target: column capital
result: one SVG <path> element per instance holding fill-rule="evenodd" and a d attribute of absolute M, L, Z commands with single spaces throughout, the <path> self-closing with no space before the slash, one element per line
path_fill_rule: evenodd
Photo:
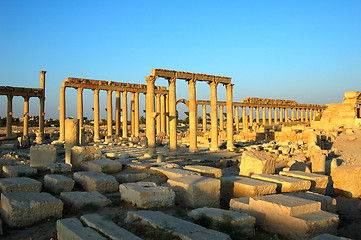
<path fill-rule="evenodd" d="M 77 88 L 78 93 L 82 93 L 83 92 L 83 88 L 81 87 L 79 88 Z"/>
<path fill-rule="evenodd" d="M 95 94 L 99 94 L 100 89 L 93 89 L 93 90 Z"/>
<path fill-rule="evenodd" d="M 207 83 L 211 86 L 209 87 L 214 87 L 212 86 L 216 87 L 217 87 L 217 86 L 219 82 L 215 80 L 213 81 L 211 81 Z"/>
<path fill-rule="evenodd" d="M 24 100 L 25 101 L 29 101 L 30 97 L 28 96 L 23 96 Z"/>
<path fill-rule="evenodd" d="M 188 82 L 188 84 L 195 84 L 196 83 L 196 79 L 194 78 L 187 80 Z"/>
<path fill-rule="evenodd" d="M 234 85 L 235 84 L 229 83 L 226 84 L 225 82 L 224 84 L 228 90 L 228 88 L 231 88 L 232 89 Z"/>
<path fill-rule="evenodd" d="M 40 74 L 46 74 L 47 71 L 42 71 L 44 70 L 38 72 L 42 73 Z"/>
<path fill-rule="evenodd" d="M 152 76 L 145 76 L 147 83 L 147 84 L 152 83 L 154 83 L 156 79 L 156 77 Z"/>
<path fill-rule="evenodd" d="M 169 84 L 175 83 L 176 82 L 176 78 L 171 78 L 167 79 Z"/>

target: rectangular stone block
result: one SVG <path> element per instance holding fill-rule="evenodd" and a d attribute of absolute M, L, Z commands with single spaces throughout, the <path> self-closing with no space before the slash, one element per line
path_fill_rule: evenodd
<path fill-rule="evenodd" d="M 109 205 L 113 202 L 107 198 L 103 195 L 98 192 L 94 191 L 92 192 L 62 192 L 60 195 L 60 199 L 68 206 L 70 206 L 79 209 L 84 207 L 88 205 L 91 205 L 100 207 L 104 207 Z"/>
<path fill-rule="evenodd" d="M 168 179 L 168 182 L 176 194 L 176 202 L 182 205 L 191 207 L 195 208 L 200 207 L 220 207 L 220 179 L 209 178 L 200 176 L 186 176 L 181 178 Z"/>
<path fill-rule="evenodd" d="M 120 172 L 122 169 L 122 163 L 109 159 L 101 159 L 99 160 L 95 160 L 87 162 L 88 163 L 87 167 L 89 171 L 94 171 L 107 173 L 107 174 Z"/>
<path fill-rule="evenodd" d="M 239 170 L 239 175 L 248 176 L 250 176 L 254 174 L 271 174 L 275 172 L 275 166 L 276 160 L 273 158 L 268 154 L 264 152 L 253 150 L 248 150 L 250 151 L 246 151 L 242 154 L 241 163 L 239 166 L 240 172 Z"/>
<path fill-rule="evenodd" d="M 53 163 L 49 164 L 46 164 L 45 167 L 46 170 L 50 170 L 51 173 L 62 173 L 71 172 L 72 170 L 72 166 L 68 164 L 64 163 Z"/>
<path fill-rule="evenodd" d="M 197 165 L 188 165 L 184 167 L 183 168 L 183 169 L 197 172 L 201 174 L 202 176 L 209 177 L 219 178 L 222 177 L 222 171 L 221 169 L 207 166 Z"/>
<path fill-rule="evenodd" d="M 75 146 L 71 148 L 71 163 L 73 167 L 74 170 L 80 169 L 80 166 L 81 162 L 86 161 L 98 160 L 101 159 L 102 155 L 102 154 L 99 148 L 95 146 Z"/>
<path fill-rule="evenodd" d="M 151 175 L 147 173 L 119 173 L 115 175 L 115 176 L 118 182 L 122 183 L 137 182 L 145 179 L 149 177 Z"/>
<path fill-rule="evenodd" d="M 79 172 L 75 172 L 73 176 L 74 180 L 79 184 L 87 191 L 97 191 L 101 193 L 110 193 L 118 191 L 118 188 L 119 184 L 113 176 L 105 174 L 101 172 L 81 171 Z"/>
<path fill-rule="evenodd" d="M 194 175 L 196 176 L 200 176 L 200 174 L 194 172 L 181 169 L 172 168 L 156 167 L 152 167 L 149 169 L 160 172 L 165 175 L 169 179 L 177 178 L 181 177 Z"/>
<path fill-rule="evenodd" d="M 63 202 L 48 193 L 1 193 L 1 215 L 3 220 L 11 227 L 19 227 L 28 226 L 33 224 L 39 221 L 46 219 L 50 217 L 58 218 L 62 216 L 63 208 Z"/>
<path fill-rule="evenodd" d="M 130 202 L 140 208 L 165 207 L 169 207 L 174 206 L 175 200 L 175 194 L 172 189 L 164 186 L 158 186 L 152 182 L 140 182 L 136 183 L 127 183 L 119 185 L 119 189 L 122 200 Z"/>
<path fill-rule="evenodd" d="M 41 182 L 37 181 L 37 180 L 26 177 L 18 177 L 14 178 L 10 178 L 0 179 L 0 188 L 1 192 L 5 193 L 14 192 L 40 192 L 42 187 L 42 186 Z"/>
<path fill-rule="evenodd" d="M 337 213 L 337 200 L 331 197 L 316 193 L 307 191 L 308 192 L 302 192 L 300 191 L 298 192 L 287 193 L 287 195 L 289 195 L 297 197 L 311 200 L 320 202 L 321 204 L 321 210 L 326 211 L 332 213 Z"/>
<path fill-rule="evenodd" d="M 68 192 L 72 191 L 75 181 L 72 179 L 64 176 L 62 175 L 48 174 L 44 176 L 44 187 L 53 193 L 58 194 L 59 194 L 62 192 Z"/>
<path fill-rule="evenodd" d="M 249 197 L 243 197 L 241 198 L 234 198 L 230 200 L 230 210 L 236 211 L 238 212 L 245 213 L 251 216 L 255 216 L 254 211 L 252 211 L 249 205 Z"/>
<path fill-rule="evenodd" d="M 361 173 L 361 166 L 360 164 L 354 165 L 348 165 L 342 164 L 344 165 L 339 166 L 332 170 L 331 175 L 333 183 L 334 191 L 337 194 L 343 195 L 349 197 L 356 198 L 360 198 L 361 196 L 361 183 L 360 179 Z"/>
<path fill-rule="evenodd" d="M 33 168 L 28 165 L 18 165 L 14 166 L 2 166 L 3 176 L 8 177 L 20 177 L 29 176 L 27 177 L 33 176 L 37 174 L 37 169 L 35 168 Z"/>
<path fill-rule="evenodd" d="M 76 218 L 69 218 L 65 219 L 61 219 L 56 222 L 57 238 L 59 240 L 71 240 L 69 239 L 76 240 L 106 240 L 106 238 L 101 235 L 90 227 L 84 227 L 81 222 L 81 221 Z"/>
<path fill-rule="evenodd" d="M 277 184 L 277 192 L 289 192 L 298 191 L 309 190 L 311 186 L 311 182 L 308 180 L 301 179 L 284 176 L 277 175 L 263 174 L 256 174 L 251 176 L 252 178 L 266 181 L 273 182 Z"/>
<path fill-rule="evenodd" d="M 30 166 L 33 167 L 43 167 L 47 164 L 51 163 L 55 163 L 57 159 L 57 154 L 56 147 L 55 147 L 51 145 L 36 145 L 30 147 Z"/>
<path fill-rule="evenodd" d="M 286 176 L 293 177 L 303 179 L 311 181 L 311 184 L 310 191 L 315 192 L 322 194 L 325 194 L 326 192 L 326 188 L 329 181 L 329 176 L 318 174 L 305 172 L 297 171 L 290 171 L 284 172 L 282 171 L 278 174 L 282 176 Z"/>

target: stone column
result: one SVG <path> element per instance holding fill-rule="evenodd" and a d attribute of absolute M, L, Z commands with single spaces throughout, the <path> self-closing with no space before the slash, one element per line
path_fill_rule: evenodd
<path fill-rule="evenodd" d="M 310 122 L 310 118 L 311 120 L 310 115 L 310 111 L 308 107 L 306 110 L 306 121 L 309 122 Z"/>
<path fill-rule="evenodd" d="M 164 134 L 166 133 L 166 112 L 165 99 L 165 95 L 161 95 L 160 104 L 160 120 L 161 124 L 160 129 L 161 129 L 161 133 Z"/>
<path fill-rule="evenodd" d="M 96 141 L 100 140 L 99 133 L 99 89 L 94 89 L 94 141 Z"/>
<path fill-rule="evenodd" d="M 270 107 L 268 107 L 268 122 L 270 126 L 272 123 L 272 108 Z"/>
<path fill-rule="evenodd" d="M 211 93 L 211 128 L 210 133 L 211 139 L 210 150 L 212 151 L 216 151 L 219 149 L 218 146 L 218 125 L 217 106 L 217 88 L 218 82 L 214 81 L 210 82 L 209 82 Z"/>
<path fill-rule="evenodd" d="M 134 100 L 135 96 L 134 94 L 136 93 L 132 92 L 131 93 L 131 112 L 130 110 L 131 116 L 131 136 L 134 136 L 135 129 L 134 131 L 135 125 L 135 119 L 134 119 L 135 117 L 134 112 L 135 114 L 134 109 Z"/>
<path fill-rule="evenodd" d="M 135 137 L 139 137 L 139 92 L 135 92 L 134 95 L 134 135 Z"/>
<path fill-rule="evenodd" d="M 233 86 L 235 85 L 230 83 L 226 85 L 227 99 L 226 98 L 227 110 L 227 149 L 231 151 L 232 151 L 235 149 L 233 141 Z"/>
<path fill-rule="evenodd" d="M 155 77 L 151 76 L 146 76 L 147 85 L 146 104 L 146 134 L 148 141 L 148 153 L 153 157 L 156 151 L 156 146 L 155 127 L 155 117 L 154 119 L 155 111 L 155 102 L 154 98 L 155 92 L 154 93 L 155 83 Z"/>
<path fill-rule="evenodd" d="M 254 108 L 256 109 L 256 123 L 259 124 L 260 122 L 259 109 L 259 107 Z"/>
<path fill-rule="evenodd" d="M 128 129 L 127 124 L 128 117 L 127 114 L 128 110 L 127 109 L 127 92 L 125 91 L 123 91 L 122 96 L 122 106 L 123 104 L 122 113 L 122 136 L 123 138 L 127 138 L 128 137 L 127 132 Z"/>
<path fill-rule="evenodd" d="M 12 108 L 12 102 L 13 96 L 11 95 L 7 95 L 8 100 L 7 105 L 7 111 L 6 128 L 6 137 L 11 137 L 12 135 L 12 113 L 13 115 Z"/>
<path fill-rule="evenodd" d="M 29 111 L 29 97 L 27 96 L 25 97 L 24 98 L 24 111 L 23 128 L 23 136 L 28 136 L 28 127 Z"/>
<path fill-rule="evenodd" d="M 176 106 L 176 78 L 172 78 L 168 80 L 169 86 L 169 109 L 170 131 L 169 135 L 170 141 L 169 139 L 170 147 L 170 152 L 176 152 L 177 150 L 177 125 Z"/>
<path fill-rule="evenodd" d="M 266 124 L 266 108 L 264 107 L 262 107 L 262 123 L 264 127 Z"/>
<path fill-rule="evenodd" d="M 82 140 L 83 128 L 83 88 L 77 88 L 78 97 L 77 106 L 77 118 L 79 121 L 79 141 L 81 145 L 84 140 L 83 138 Z"/>
<path fill-rule="evenodd" d="M 294 121 L 295 119 L 295 113 L 294 115 L 295 109 L 293 108 L 291 108 L 291 120 Z"/>
<path fill-rule="evenodd" d="M 44 108 L 45 110 L 45 77 L 46 71 L 40 71 L 40 87 L 43 91 L 43 96 L 39 98 L 40 102 L 39 109 L 39 134 L 40 138 L 36 140 L 39 142 L 42 142 L 44 137 L 44 119 L 45 113 Z"/>
<path fill-rule="evenodd" d="M 161 95 L 162 94 L 158 93 L 156 95 L 156 112 L 159 113 L 160 113 L 161 109 Z M 159 114 L 156 120 L 156 135 L 160 135 L 161 131 L 161 122 Z"/>
<path fill-rule="evenodd" d="M 65 92 L 66 88 L 64 87 L 60 87 L 60 98 L 59 115 L 59 119 L 60 131 L 59 142 L 61 142 L 65 141 L 65 123 L 66 109 L 65 96 Z"/>
<path fill-rule="evenodd" d="M 224 118 L 223 114 L 224 110 L 224 106 L 222 105 L 220 105 L 219 108 L 219 131 L 223 131 L 224 129 Z"/>
<path fill-rule="evenodd" d="M 274 108 L 274 123 L 277 124 L 278 122 L 278 108 Z"/>
<path fill-rule="evenodd" d="M 249 110 L 249 123 L 252 128 L 253 125 L 253 107 L 250 107 Z"/>
<path fill-rule="evenodd" d="M 234 118 L 236 130 L 237 134 L 239 131 L 239 107 L 237 106 L 236 105 L 234 109 L 235 111 L 235 116 Z"/>
<path fill-rule="evenodd" d="M 294 109 L 296 110 L 296 120 L 299 120 L 299 108 Z"/>
<path fill-rule="evenodd" d="M 286 122 L 290 121 L 288 119 L 288 108 L 284 108 L 285 113 L 284 111 L 285 115 L 285 122 Z"/>
<path fill-rule="evenodd" d="M 301 110 L 301 122 L 304 122 L 304 109 L 303 108 L 299 109 Z"/>
<path fill-rule="evenodd" d="M 79 120 L 77 119 L 66 119 L 65 122 L 65 127 L 66 131 L 65 138 L 65 147 L 64 145 L 65 151 L 65 163 L 72 165 L 71 153 L 71 149 L 74 145 L 75 146 L 79 145 Z"/>
<path fill-rule="evenodd" d="M 202 112 L 203 128 L 203 132 L 206 132 L 207 130 L 207 122 L 206 107 L 207 105 L 205 104 L 203 105 L 202 106 Z"/>
<path fill-rule="evenodd" d="M 242 108 L 242 127 L 244 132 L 248 130 L 247 128 L 248 128 L 247 120 L 248 121 L 246 118 L 246 108 L 244 105 Z"/>
<path fill-rule="evenodd" d="M 198 123 L 197 114 L 196 93 L 196 79 L 192 79 L 188 81 L 189 89 L 189 138 L 190 142 L 189 151 L 193 152 L 198 150 L 197 149 L 197 127 Z"/>
<path fill-rule="evenodd" d="M 115 122 L 116 134 L 115 132 L 116 137 L 119 137 L 120 135 L 120 112 L 121 110 L 120 105 L 121 107 L 120 91 L 116 91 L 115 94 L 116 92 L 116 99 L 115 104 L 116 102 L 115 111 Z"/>
<path fill-rule="evenodd" d="M 281 122 L 282 124 L 283 120 L 283 108 L 279 108 L 280 116 L 279 122 Z"/>
<path fill-rule="evenodd" d="M 165 100 L 166 112 L 166 133 L 169 137 L 170 122 L 169 117 L 169 95 L 165 95 L 166 101 Z"/>
<path fill-rule="evenodd" d="M 110 137 L 112 136 L 112 92 L 111 90 L 107 90 L 107 136 Z"/>

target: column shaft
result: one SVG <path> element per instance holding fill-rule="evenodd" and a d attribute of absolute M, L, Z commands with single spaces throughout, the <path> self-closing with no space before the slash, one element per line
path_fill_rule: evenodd
<path fill-rule="evenodd" d="M 211 91 L 211 145 L 210 149 L 211 151 L 215 151 L 219 149 L 218 146 L 218 125 L 217 106 L 217 87 L 218 83 L 215 81 L 213 81 L 209 83 Z"/>
<path fill-rule="evenodd" d="M 28 127 L 29 111 L 29 97 L 24 97 L 24 111 L 23 128 L 23 136 L 28 136 Z"/>
<path fill-rule="evenodd" d="M 107 90 L 107 136 L 110 137 L 112 136 L 112 92 L 111 90 Z"/>
<path fill-rule="evenodd" d="M 160 120 L 161 124 L 160 129 L 161 129 L 161 133 L 164 134 L 166 133 L 166 104 L 165 95 L 161 95 L 160 104 Z"/>
<path fill-rule="evenodd" d="M 120 136 L 120 115 L 121 109 L 120 105 L 121 107 L 120 91 L 116 91 L 115 94 L 116 92 L 116 98 L 115 105 L 116 103 L 115 110 L 115 126 L 116 130 L 115 134 L 117 138 L 118 137 Z"/>
<path fill-rule="evenodd" d="M 265 126 L 266 124 L 266 108 L 264 107 L 262 107 L 262 125 Z"/>
<path fill-rule="evenodd" d="M 283 116 L 283 108 L 279 108 L 280 118 L 279 122 L 283 123 L 282 122 L 284 121 Z"/>
<path fill-rule="evenodd" d="M 223 112 L 224 114 L 224 109 L 223 105 L 220 105 L 219 108 L 219 131 L 223 131 L 224 129 L 224 116 Z"/>
<path fill-rule="evenodd" d="M 249 122 L 252 128 L 253 124 L 253 107 L 250 107 L 249 110 Z"/>
<path fill-rule="evenodd" d="M 156 112 L 160 114 L 161 110 L 161 94 L 157 93 L 159 94 L 156 94 Z M 156 135 L 160 135 L 161 131 L 161 124 L 160 115 L 158 115 L 156 119 Z"/>
<path fill-rule="evenodd" d="M 272 123 L 272 108 L 268 107 L 268 122 L 270 126 Z"/>
<path fill-rule="evenodd" d="M 11 138 L 12 134 L 12 103 L 13 96 L 11 95 L 7 95 L 7 101 L 8 99 L 7 106 L 7 111 L 6 128 L 6 136 Z"/>
<path fill-rule="evenodd" d="M 64 87 L 60 87 L 60 99 L 59 114 L 59 118 L 60 132 L 59 141 L 61 142 L 65 141 L 65 119 L 66 113 L 65 92 L 66 88 Z"/>
<path fill-rule="evenodd" d="M 259 109 L 259 107 L 254 108 L 256 109 L 256 123 L 259 124 L 260 122 Z"/>
<path fill-rule="evenodd" d="M 170 127 L 169 112 L 169 95 L 165 95 L 166 101 L 165 100 L 166 110 L 166 133 L 169 137 L 170 131 Z"/>
<path fill-rule="evenodd" d="M 176 80 L 177 79 L 173 78 L 168 80 L 169 86 L 169 109 L 170 129 L 170 135 L 169 133 L 170 141 L 170 151 L 173 152 L 177 151 L 177 125 L 176 106 Z"/>
<path fill-rule="evenodd" d="M 235 85 L 230 83 L 226 85 L 227 99 L 226 98 L 227 110 L 227 149 L 232 151 L 235 149 L 233 141 L 233 85 Z"/>
<path fill-rule="evenodd" d="M 135 92 L 134 95 L 134 135 L 135 137 L 139 137 L 139 92 Z"/>
<path fill-rule="evenodd" d="M 100 140 L 99 133 L 99 89 L 94 89 L 94 141 Z"/>
<path fill-rule="evenodd" d="M 40 142 L 42 142 L 44 137 L 44 127 L 45 105 L 45 77 L 46 71 L 40 71 L 40 87 L 43 91 L 43 96 L 39 98 L 40 102 L 39 109 L 39 124 Z"/>
<path fill-rule="evenodd" d="M 189 89 L 189 138 L 190 142 L 189 151 L 197 151 L 197 123 L 198 125 L 197 117 L 197 113 L 196 94 L 196 80 L 193 79 L 188 81 Z"/>
<path fill-rule="evenodd" d="M 134 94 L 136 93 L 132 92 L 131 93 L 131 112 L 130 110 L 131 116 L 131 136 L 134 136 L 135 130 L 135 117 L 134 112 L 135 114 L 134 107 L 134 100 L 135 96 Z"/>
<path fill-rule="evenodd" d="M 278 108 L 274 108 L 274 122 L 275 124 L 278 123 Z"/>
<path fill-rule="evenodd" d="M 202 106 L 202 112 L 203 128 L 203 132 L 206 132 L 207 130 L 207 122 L 206 107 L 207 105 L 205 104 L 203 105 Z"/>
<path fill-rule="evenodd" d="M 127 132 L 128 130 L 127 124 L 128 118 L 127 114 L 128 110 L 127 107 L 127 93 L 128 92 L 124 91 L 122 93 L 122 106 L 123 104 L 122 113 L 122 136 L 123 138 L 127 138 L 128 136 Z"/>
<path fill-rule="evenodd" d="M 147 85 L 146 104 L 146 134 L 148 141 L 148 153 L 152 156 L 154 155 L 156 150 L 155 145 L 156 147 L 155 126 L 155 120 L 154 116 L 155 112 L 155 101 L 154 99 L 155 95 L 154 91 L 155 85 L 155 77 L 151 76 L 146 76 Z"/>
<path fill-rule="evenodd" d="M 239 107 L 237 106 L 235 106 L 235 116 L 234 118 L 236 131 L 238 134 L 239 130 Z"/>
<path fill-rule="evenodd" d="M 247 129 L 247 125 L 246 121 L 247 123 L 246 114 L 246 108 L 244 105 L 242 108 L 242 125 L 243 131 L 249 130 Z"/>
<path fill-rule="evenodd" d="M 78 88 L 77 91 L 78 95 L 77 110 L 77 118 L 79 121 L 79 140 L 80 146 L 84 140 L 83 138 L 82 140 L 83 128 L 83 88 Z"/>

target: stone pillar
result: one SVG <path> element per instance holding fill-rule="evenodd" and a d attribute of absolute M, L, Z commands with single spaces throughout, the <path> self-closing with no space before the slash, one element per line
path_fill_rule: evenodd
<path fill-rule="evenodd" d="M 79 143 L 82 144 L 84 139 L 82 139 L 83 129 L 83 88 L 77 88 L 78 97 L 77 106 L 77 118 L 79 121 Z"/>
<path fill-rule="evenodd" d="M 75 146 L 79 145 L 79 120 L 77 119 L 65 119 L 65 127 L 66 131 L 65 136 L 65 163 L 72 165 L 71 156 L 71 149 L 74 145 Z"/>
<path fill-rule="evenodd" d="M 112 135 L 112 92 L 111 90 L 107 90 L 107 137 L 111 137 Z"/>
<path fill-rule="evenodd" d="M 254 108 L 256 109 L 256 123 L 259 124 L 260 122 L 259 109 L 259 107 Z"/>
<path fill-rule="evenodd" d="M 65 123 L 66 109 L 65 96 L 65 92 L 66 88 L 64 87 L 60 87 L 60 98 L 59 115 L 59 119 L 60 131 L 59 142 L 61 142 L 65 141 Z"/>
<path fill-rule="evenodd" d="M 116 134 L 115 132 L 116 137 L 119 137 L 120 135 L 120 112 L 121 110 L 120 105 L 121 107 L 120 91 L 119 91 L 114 92 L 116 93 L 116 99 L 115 104 L 116 102 L 115 111 L 115 122 Z"/>
<path fill-rule="evenodd" d="M 128 110 L 127 109 L 127 92 L 125 91 L 123 91 L 122 96 L 122 106 L 123 104 L 122 113 L 122 136 L 123 138 L 127 138 L 128 137 L 127 132 L 128 131 L 127 124 L 128 117 L 127 114 Z"/>
<path fill-rule="evenodd" d="M 262 107 L 262 123 L 264 127 L 266 124 L 266 108 L 264 107 Z"/>
<path fill-rule="evenodd" d="M 291 120 L 294 121 L 295 119 L 295 113 L 294 115 L 295 109 L 293 108 L 291 108 Z"/>
<path fill-rule="evenodd" d="M 288 119 L 288 108 L 284 108 L 285 118 L 285 122 L 286 122 L 290 121 Z"/>
<path fill-rule="evenodd" d="M 278 122 L 278 108 L 274 108 L 274 123 L 277 124 Z"/>
<path fill-rule="evenodd" d="M 304 122 L 304 109 L 303 108 L 299 109 L 301 110 L 301 122 Z"/>
<path fill-rule="evenodd" d="M 27 96 L 25 97 L 24 98 L 24 111 L 23 128 L 23 136 L 28 136 L 28 127 L 29 111 L 29 97 Z"/>
<path fill-rule="evenodd" d="M 244 105 L 242 108 L 242 127 L 244 132 L 248 130 L 248 126 L 247 122 L 248 120 L 246 118 L 246 108 Z"/>
<path fill-rule="evenodd" d="M 236 131 L 238 134 L 239 130 L 239 107 L 237 106 L 236 105 L 234 109 L 235 111 L 235 115 L 234 119 Z"/>
<path fill-rule="evenodd" d="M 280 114 L 280 120 L 278 120 L 282 123 L 284 121 L 283 118 L 283 108 L 279 108 Z"/>
<path fill-rule="evenodd" d="M 197 128 L 198 124 L 197 113 L 196 94 L 196 79 L 192 79 L 188 81 L 189 89 L 189 138 L 190 142 L 189 151 L 193 152 L 198 150 L 197 149 Z"/>
<path fill-rule="evenodd" d="M 296 120 L 299 120 L 300 119 L 299 114 L 299 110 L 301 109 L 297 108 L 295 109 L 296 111 Z"/>
<path fill-rule="evenodd" d="M 210 82 L 209 83 L 211 91 L 211 128 L 210 133 L 211 139 L 210 150 L 212 151 L 216 151 L 219 149 L 218 146 L 218 125 L 217 106 L 217 88 L 218 82 L 214 81 Z"/>
<path fill-rule="evenodd" d="M 135 117 L 134 112 L 135 114 L 134 107 L 134 100 L 135 96 L 134 94 L 136 93 L 132 92 L 131 93 L 131 112 L 130 110 L 131 116 L 131 136 L 133 137 L 135 132 L 134 127 L 135 129 Z"/>
<path fill-rule="evenodd" d="M 249 110 L 249 123 L 252 128 L 253 125 L 253 107 L 250 107 Z"/>
<path fill-rule="evenodd" d="M 272 123 L 272 108 L 270 107 L 268 107 L 268 122 L 270 126 Z"/>
<path fill-rule="evenodd" d="M 310 118 L 311 120 L 310 115 L 310 111 L 307 107 L 306 112 L 306 122 L 310 122 Z"/>
<path fill-rule="evenodd" d="M 207 105 L 205 104 L 203 105 L 202 106 L 202 112 L 203 128 L 203 132 L 206 132 L 207 130 L 207 122 L 206 107 Z"/>
<path fill-rule="evenodd" d="M 169 139 L 170 147 L 170 152 L 176 152 L 177 150 L 177 125 L 176 106 L 176 79 L 174 78 L 170 78 L 172 79 L 168 79 L 169 87 L 169 110 L 170 130 L 169 135 L 170 141 Z"/>
<path fill-rule="evenodd" d="M 160 113 L 161 109 L 161 94 L 157 93 L 156 96 L 156 112 L 159 113 Z M 156 135 L 160 135 L 161 131 L 161 122 L 159 114 L 156 120 Z"/>
<path fill-rule="evenodd" d="M 233 141 L 233 86 L 235 85 L 230 83 L 226 85 L 227 99 L 226 98 L 227 110 L 227 149 L 231 151 L 232 151 L 235 149 Z"/>
<path fill-rule="evenodd" d="M 166 101 L 165 100 L 166 110 L 166 133 L 169 137 L 170 122 L 169 117 L 169 95 L 165 95 Z"/>
<path fill-rule="evenodd" d="M 160 129 L 161 129 L 161 133 L 165 134 L 166 132 L 166 110 L 165 99 L 165 95 L 161 95 L 160 104 L 160 120 L 161 124 Z"/>
<path fill-rule="evenodd" d="M 224 129 L 224 118 L 223 114 L 224 110 L 224 106 L 222 105 L 220 105 L 219 108 L 219 131 L 223 131 Z"/>
<path fill-rule="evenodd" d="M 96 141 L 100 140 L 99 133 L 99 89 L 94 89 L 94 141 Z"/>
<path fill-rule="evenodd" d="M 45 77 L 46 71 L 40 71 L 40 87 L 43 91 L 43 96 L 39 98 L 40 102 L 39 109 L 39 131 L 40 139 L 36 140 L 39 142 L 42 142 L 44 137 L 44 122 L 45 110 L 44 112 L 45 106 Z"/>
<path fill-rule="evenodd" d="M 134 135 L 135 137 L 139 137 L 139 92 L 135 92 L 134 95 Z"/>
<path fill-rule="evenodd" d="M 146 104 L 146 134 L 148 141 L 148 153 L 153 157 L 156 151 L 156 146 L 155 127 L 155 110 L 155 102 L 154 98 L 155 92 L 154 93 L 155 83 L 155 77 L 151 76 L 146 76 L 147 85 Z"/>

